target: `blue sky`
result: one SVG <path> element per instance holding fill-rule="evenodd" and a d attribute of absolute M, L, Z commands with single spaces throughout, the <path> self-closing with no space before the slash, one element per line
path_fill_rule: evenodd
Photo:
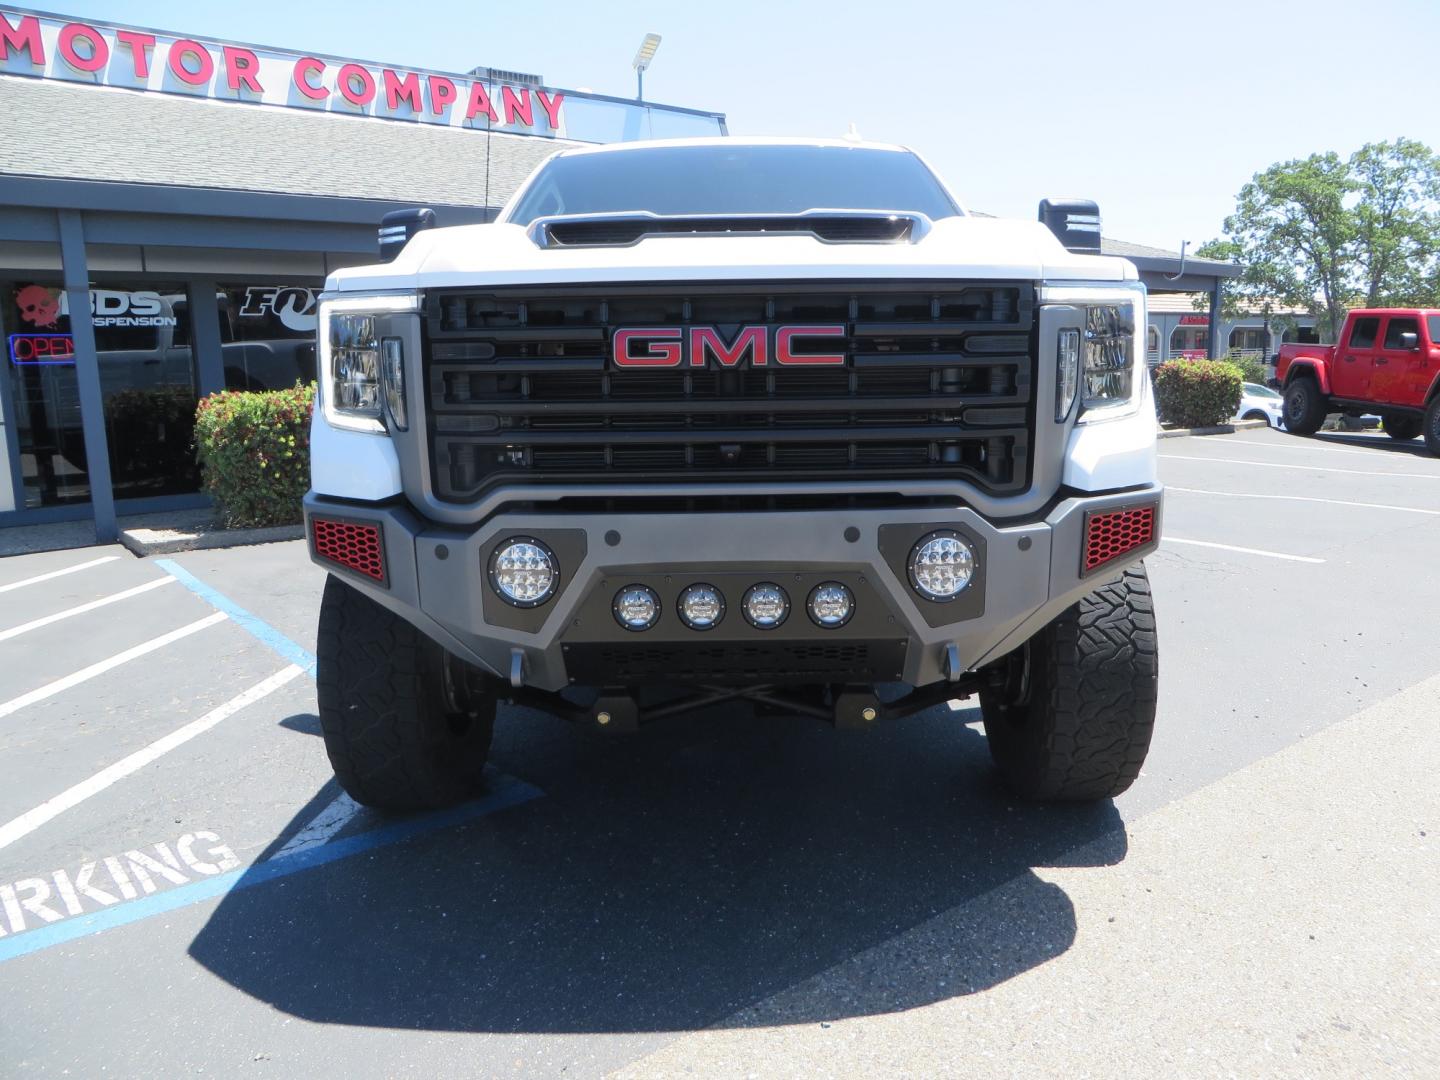
<path fill-rule="evenodd" d="M 1215 237 L 1243 182 L 1271 162 L 1331 149 L 1347 154 L 1365 142 L 1408 136 L 1440 149 L 1440 1 L 1420 0 L 1169 3 L 919 3 L 902 0 L 808 4 L 727 0 L 723 3 L 531 2 L 256 0 L 30 0 L 36 8 L 196 34 L 440 70 L 463 71 L 478 64 L 542 74 L 551 85 L 632 96 L 631 58 L 645 31 L 659 32 L 664 40 L 646 82 L 647 99 L 726 112 L 734 133 L 840 136 L 852 121 L 865 138 L 905 143 L 924 153 L 971 207 L 1008 216 L 1030 216 L 1044 194 L 1075 194 L 1099 200 L 1109 236 L 1168 247 Z M 1385 43 L 1356 48 L 1363 32 L 1380 27 Z"/>

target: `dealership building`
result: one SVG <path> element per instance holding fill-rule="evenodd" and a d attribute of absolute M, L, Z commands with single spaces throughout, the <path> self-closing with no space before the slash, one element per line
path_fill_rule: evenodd
<path fill-rule="evenodd" d="M 118 515 L 204 506 L 192 445 L 194 405 L 200 396 L 225 388 L 267 389 L 314 378 L 315 296 L 331 270 L 376 259 L 376 226 L 388 210 L 428 205 L 442 225 L 488 221 L 536 164 L 559 148 L 580 144 L 725 134 L 723 114 L 555 88 L 537 76 L 486 68 L 458 74 L 77 19 L 0 5 L 0 334 L 6 345 L 0 382 L 0 526 L 93 518 L 98 539 L 113 539 Z M 1152 293 L 1202 293 L 1217 309 L 1221 281 L 1239 268 L 1104 239 L 1104 251 L 1132 259 Z"/>
<path fill-rule="evenodd" d="M 203 506 L 191 444 L 195 401 L 215 389 L 287 386 L 314 375 L 315 297 L 330 270 L 376 259 L 376 226 L 389 210 L 422 205 L 434 208 L 440 225 L 486 221 L 541 159 L 565 145 L 725 133 L 723 115 L 555 88 L 537 76 L 485 68 L 462 74 L 214 40 L 0 6 L 0 322 L 6 369 L 0 381 L 0 525 L 94 517 L 100 538 L 114 537 L 115 515 Z"/>

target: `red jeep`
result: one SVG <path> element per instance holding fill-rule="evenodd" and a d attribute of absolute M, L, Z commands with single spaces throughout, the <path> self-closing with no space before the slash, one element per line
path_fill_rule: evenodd
<path fill-rule="evenodd" d="M 1338 345 L 1281 345 L 1276 371 L 1284 392 L 1284 419 L 1288 431 L 1306 436 L 1318 430 L 1330 411 L 1355 415 L 1369 411 L 1382 415 L 1385 431 L 1395 439 L 1408 440 L 1423 432 L 1427 449 L 1440 456 L 1440 309 L 1362 309 L 1349 312 Z"/>

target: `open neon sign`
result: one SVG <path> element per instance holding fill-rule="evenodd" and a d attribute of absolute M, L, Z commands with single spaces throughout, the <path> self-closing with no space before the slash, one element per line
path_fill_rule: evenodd
<path fill-rule="evenodd" d="M 37 334 L 21 333 L 10 335 L 8 339 L 9 354 L 13 364 L 21 366 L 32 365 L 62 365 L 75 363 L 73 336 L 69 334 Z"/>

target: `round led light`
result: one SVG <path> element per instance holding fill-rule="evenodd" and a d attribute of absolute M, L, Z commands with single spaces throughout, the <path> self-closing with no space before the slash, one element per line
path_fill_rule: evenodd
<path fill-rule="evenodd" d="M 852 593 L 845 585 L 833 581 L 820 583 L 810 593 L 807 606 L 810 617 L 815 623 L 823 628 L 837 628 L 846 624 L 854 614 L 855 605 Z"/>
<path fill-rule="evenodd" d="M 746 620 L 753 626 L 759 629 L 769 629 L 777 627 L 783 623 L 788 616 L 790 607 L 787 595 L 779 585 L 767 582 L 754 585 L 744 595 L 742 609 Z"/>
<path fill-rule="evenodd" d="M 659 619 L 661 612 L 661 601 L 656 592 L 644 585 L 632 584 L 624 587 L 617 593 L 612 606 L 613 613 L 618 623 L 627 630 L 642 631 L 653 627 Z"/>
<path fill-rule="evenodd" d="M 908 563 L 909 576 L 912 586 L 922 597 L 935 602 L 945 602 L 955 599 L 971 582 L 976 564 L 974 551 L 969 542 L 953 531 L 940 531 L 925 536 L 913 547 Z"/>
<path fill-rule="evenodd" d="M 716 587 L 703 583 L 695 583 L 683 590 L 678 599 L 677 606 L 681 619 L 691 628 L 697 630 L 707 630 L 718 624 L 723 618 L 725 611 L 724 598 Z"/>
<path fill-rule="evenodd" d="M 490 576 L 492 586 L 503 599 L 515 606 L 528 608 L 540 605 L 552 596 L 559 581 L 559 567 L 553 553 L 540 541 L 525 537 L 512 537 L 502 543 L 491 557 Z"/>

